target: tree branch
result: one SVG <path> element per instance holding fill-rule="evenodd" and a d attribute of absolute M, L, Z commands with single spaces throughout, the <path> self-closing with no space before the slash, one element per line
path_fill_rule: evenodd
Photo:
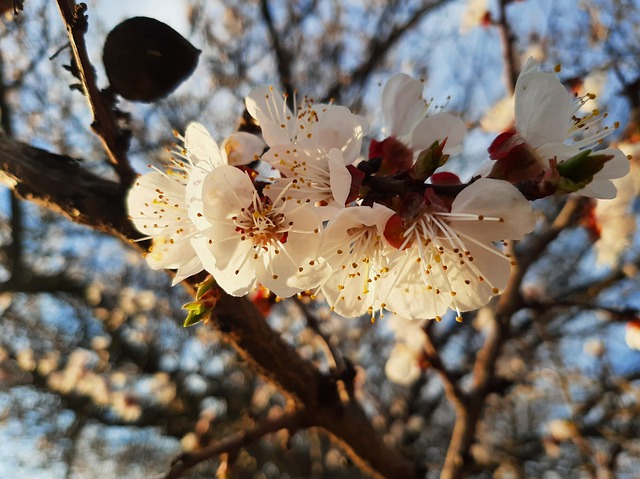
<path fill-rule="evenodd" d="M 75 0 L 57 0 L 58 6 L 65 23 L 77 69 L 77 73 L 82 85 L 83 91 L 89 103 L 93 118 L 92 129 L 101 140 L 109 158 L 110 163 L 120 178 L 122 184 L 125 189 L 131 184 L 136 175 L 129 162 L 127 155 L 128 145 L 121 132 L 113 109 L 113 105 L 109 104 L 97 86 L 94 69 L 88 55 L 84 38 L 87 28 L 86 4 L 76 5 Z"/>
<path fill-rule="evenodd" d="M 250 429 L 240 431 L 211 444 L 193 453 L 184 453 L 177 457 L 172 463 L 171 470 L 162 478 L 166 479 L 176 479 L 180 477 L 187 471 L 193 467 L 216 456 L 228 453 L 235 454 L 242 448 L 254 442 L 268 434 L 273 433 L 285 428 L 293 432 L 304 426 L 304 421 L 305 415 L 303 411 L 293 410 L 295 411 L 285 412 L 274 418 L 268 418 L 258 424 Z"/>
<path fill-rule="evenodd" d="M 383 38 L 374 37 L 370 42 L 365 56 L 366 60 L 348 74 L 338 75 L 338 80 L 328 88 L 323 100 L 325 102 L 332 99 L 339 100 L 341 96 L 342 89 L 346 86 L 354 88 L 361 88 L 370 77 L 372 72 L 383 60 L 390 49 L 397 44 L 404 34 L 416 25 L 430 12 L 447 2 L 447 0 L 434 0 L 430 2 L 424 2 L 422 6 L 416 9 L 406 21 L 400 24 L 395 25 L 387 35 Z"/>
<path fill-rule="evenodd" d="M 261 0 L 260 3 L 262 16 L 268 30 L 276 61 L 276 65 L 281 84 L 288 98 L 293 98 L 294 88 L 292 83 L 291 66 L 291 55 L 284 47 L 280 41 L 281 36 L 275 27 L 271 13 L 268 0 Z"/>
<path fill-rule="evenodd" d="M 506 11 L 506 7 L 514 0 L 499 0 L 499 11 L 500 17 L 496 24 L 499 31 L 502 43 L 505 80 L 505 85 L 507 89 L 507 93 L 510 95 L 514 93 L 515 86 L 519 73 L 517 56 L 515 50 L 515 45 L 516 37 L 507 18 Z"/>

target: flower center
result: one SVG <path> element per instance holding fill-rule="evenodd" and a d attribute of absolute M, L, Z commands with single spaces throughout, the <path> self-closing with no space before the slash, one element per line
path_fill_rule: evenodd
<path fill-rule="evenodd" d="M 247 208 L 242 208 L 239 215 L 232 217 L 236 227 L 236 231 L 240 233 L 243 241 L 248 239 L 253 242 L 255 247 L 267 249 L 271 244 L 284 244 L 287 240 L 288 232 L 292 225 L 291 222 L 287 224 L 285 221 L 285 216 L 282 210 L 283 206 L 275 207 L 267 196 L 261 199 L 256 196 L 252 204 Z"/>

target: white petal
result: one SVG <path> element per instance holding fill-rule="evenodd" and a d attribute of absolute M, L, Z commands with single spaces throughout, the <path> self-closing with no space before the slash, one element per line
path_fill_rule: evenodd
<path fill-rule="evenodd" d="M 286 221 L 293 223 L 287 236 L 287 240 L 285 244 L 288 256 L 292 258 L 297 267 L 305 265 L 304 261 L 308 258 L 316 258 L 322 241 L 322 224 L 320 219 L 312 206 L 294 206 L 292 211 L 286 213 Z"/>
<path fill-rule="evenodd" d="M 432 319 L 445 313 L 451 302 L 450 289 L 447 289 L 447 282 L 440 269 L 436 268 L 425 278 L 422 263 L 417 262 L 418 255 L 414 248 L 410 248 L 396 261 L 395 265 L 388 274 L 381 278 L 379 299 L 386 304 L 385 308 L 408 319 Z"/>
<path fill-rule="evenodd" d="M 333 197 L 338 206 L 344 207 L 351 188 L 352 178 L 351 174 L 344 164 L 343 156 L 341 151 L 335 148 L 330 150 L 328 156 L 329 158 L 328 163 L 330 175 L 331 190 L 333 195 Z"/>
<path fill-rule="evenodd" d="M 193 256 L 190 260 L 179 267 L 174 278 L 172 282 L 172 286 L 174 286 L 183 280 L 198 273 L 203 270 L 203 266 L 201 260 L 195 255 L 195 251 Z"/>
<path fill-rule="evenodd" d="M 288 107 L 286 106 L 283 95 L 273 88 L 264 86 L 260 86 L 253 89 L 247 97 L 245 101 L 247 109 L 251 116 L 257 120 L 262 130 L 262 134 L 267 145 L 272 146 L 290 143 L 294 137 L 296 132 L 294 130 L 296 121 Z"/>
<path fill-rule="evenodd" d="M 594 175 L 594 180 L 613 179 L 624 177 L 630 172 L 630 161 L 622 151 L 616 148 L 607 148 L 609 149 L 599 150 L 592 153 L 593 154 L 613 155 L 613 158 L 607 161 L 604 165 L 601 171 L 600 171 Z"/>
<path fill-rule="evenodd" d="M 228 218 L 236 214 L 242 208 L 246 208 L 252 203 L 255 193 L 255 189 L 251 180 L 246 173 L 232 166 L 220 166 L 207 175 L 202 184 L 202 200 L 194 198 L 190 206 L 190 213 L 191 217 L 199 212 L 211 222 L 212 220 Z"/>
<path fill-rule="evenodd" d="M 550 167 L 549 160 L 553 159 L 560 163 L 565 161 L 580 153 L 580 149 L 574 145 L 570 145 L 561 143 L 548 143 L 536 149 L 535 152 L 538 158 L 540 166 L 548 170 Z"/>
<path fill-rule="evenodd" d="M 511 269 L 510 260 L 502 255 L 493 253 L 467 240 L 464 245 L 471 254 L 464 258 L 464 264 L 460 264 L 459 258 L 452 255 L 442 263 L 448 264 L 447 274 L 453 290 L 456 294 L 452 299 L 452 307 L 464 311 L 474 310 L 487 304 L 493 295 L 497 294 L 492 288 L 497 288 L 501 293 L 506 286 L 509 278 Z M 486 245 L 497 251 L 492 245 Z M 469 258 L 474 258 L 471 262 Z"/>
<path fill-rule="evenodd" d="M 190 231 L 178 230 L 168 230 L 166 235 L 158 235 L 153 237 L 153 243 L 151 249 L 145 258 L 149 266 L 153 269 L 177 269 L 186 264 L 191 262 L 195 254 L 190 245 L 189 238 Z"/>
<path fill-rule="evenodd" d="M 192 245 L 206 270 L 213 275 L 219 285 L 228 293 L 234 296 L 243 296 L 249 292 L 255 283 L 255 271 L 253 262 L 246 257 L 252 253 L 250 241 L 222 241 L 211 244 L 208 236 L 192 238 Z"/>
<path fill-rule="evenodd" d="M 325 229 L 320 255 L 326 257 L 333 270 L 332 275 L 322 287 L 323 293 L 336 312 L 346 317 L 356 317 L 369 312 L 369 308 L 376 310 L 381 308 L 377 299 L 377 285 L 381 271 L 387 264 L 383 249 L 386 242 L 382 237 L 382 231 L 388 219 L 394 212 L 383 206 L 377 207 L 354 206 L 341 210 Z M 356 252 L 355 235 L 366 230 L 368 235 L 363 238 L 367 243 L 361 243 Z M 365 256 L 368 261 L 363 261 Z"/>
<path fill-rule="evenodd" d="M 177 220 L 186 210 L 184 205 L 185 195 L 185 185 L 179 181 L 160 172 L 152 171 L 138 178 L 128 193 L 127 198 L 128 211 L 132 221 L 138 230 L 151 235 L 163 233 L 167 226 Z"/>
<path fill-rule="evenodd" d="M 353 163 L 361 152 L 362 138 L 368 131 L 368 124 L 364 118 L 353 114 L 348 108 L 334 105 L 318 105 L 312 109 L 317 113 L 318 119 L 316 123 L 311 125 L 310 138 L 302 138 L 299 143 L 310 150 L 314 149 L 325 153 L 334 148 L 341 150 L 344 155 L 345 165 Z"/>
<path fill-rule="evenodd" d="M 412 131 L 416 124 L 425 116 L 427 109 L 427 105 L 422 96 L 423 86 L 422 82 L 414 79 L 403 73 L 397 73 L 390 78 L 383 88 L 381 96 L 381 109 L 387 135 L 402 139 L 409 139 Z"/>
<path fill-rule="evenodd" d="M 322 226 L 321 221 L 310 206 L 303 206 L 295 209 L 286 214 L 286 221 L 290 223 L 291 229 L 288 233 L 286 241 L 277 245 L 270 244 L 267 251 L 263 251 L 256 263 L 256 272 L 257 280 L 280 297 L 289 297 L 303 290 L 317 285 L 311 286 L 304 281 L 305 276 L 310 280 L 316 278 L 316 259 L 322 236 Z M 298 279 L 292 280 L 293 276 L 299 276 Z M 307 268 L 312 270 L 307 274 Z"/>
<path fill-rule="evenodd" d="M 536 148 L 548 143 L 556 142 L 560 143 L 564 141 L 571 124 L 571 117 L 572 99 L 565 88 L 554 74 L 535 70 L 536 63 L 529 61 L 518 78 L 515 89 L 515 125 L 517 131 L 532 147 Z"/>
<path fill-rule="evenodd" d="M 408 146 L 415 151 L 419 151 L 428 148 L 437 140 L 440 144 L 447 137 L 447 141 L 444 150 L 444 154 L 453 154 L 459 152 L 462 141 L 466 132 L 466 126 L 461 118 L 445 112 L 441 112 L 432 116 L 426 117 L 419 122 L 413 131 L 410 144 Z"/>
<path fill-rule="evenodd" d="M 514 186 L 507 182 L 500 180 L 481 178 L 460 192 L 452 204 L 452 214 L 448 219 L 454 230 L 459 231 L 486 242 L 495 240 L 508 239 L 520 239 L 534 228 L 536 219 L 530 204 Z M 462 217 L 456 217 L 456 213 L 474 215 L 485 219 L 466 219 Z"/>
<path fill-rule="evenodd" d="M 616 188 L 612 182 L 608 180 L 594 180 L 584 188 L 576 193 L 582 196 L 593 198 L 604 199 L 612 199 L 616 197 L 617 192 Z"/>
<path fill-rule="evenodd" d="M 330 277 L 332 270 L 326 261 L 322 258 L 318 258 L 313 261 L 313 265 L 310 265 L 312 258 L 307 258 L 302 263 L 307 265 L 302 272 L 299 272 L 287 279 L 287 285 L 292 288 L 301 291 L 313 289 L 326 282 Z"/>
<path fill-rule="evenodd" d="M 233 132 L 222 144 L 222 149 L 226 156 L 228 164 L 236 166 L 245 165 L 259 159 L 262 154 L 266 144 L 257 136 L 244 132 Z"/>
<path fill-rule="evenodd" d="M 185 148 L 194 166 L 200 163 L 205 163 L 201 167 L 210 171 L 219 166 L 227 163 L 222 157 L 217 142 L 211 136 L 204 126 L 195 122 L 191 122 L 187 127 L 185 133 Z"/>

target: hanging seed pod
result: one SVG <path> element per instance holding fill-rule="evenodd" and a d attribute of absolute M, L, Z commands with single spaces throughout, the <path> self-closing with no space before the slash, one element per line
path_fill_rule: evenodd
<path fill-rule="evenodd" d="M 157 20 L 146 17 L 133 17 L 117 25 L 108 35 L 103 50 L 103 61 L 112 91 L 129 100 L 144 102 L 152 102 L 166 96 L 178 87 L 195 69 L 201 52 L 171 27 Z"/>

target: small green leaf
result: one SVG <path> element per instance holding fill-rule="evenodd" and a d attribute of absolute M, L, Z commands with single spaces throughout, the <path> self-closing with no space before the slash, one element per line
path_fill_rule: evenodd
<path fill-rule="evenodd" d="M 204 304 L 199 301 L 195 301 L 193 302 L 187 303 L 181 307 L 183 309 L 196 312 L 200 314 L 206 309 L 204 305 Z"/>
<path fill-rule="evenodd" d="M 198 323 L 205 319 L 205 312 L 197 312 L 193 310 L 189 312 L 189 313 L 183 324 L 183 327 L 189 327 Z"/>

